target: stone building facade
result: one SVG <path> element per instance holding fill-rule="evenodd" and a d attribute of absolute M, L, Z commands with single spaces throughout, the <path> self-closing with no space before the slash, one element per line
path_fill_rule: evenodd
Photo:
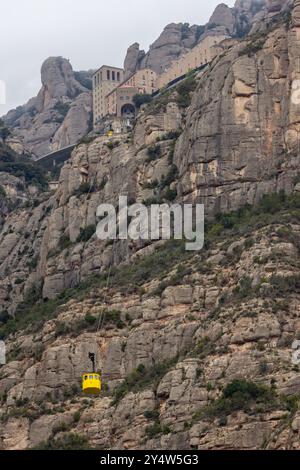
<path fill-rule="evenodd" d="M 166 86 L 171 82 L 185 75 L 190 71 L 195 69 L 212 61 L 222 50 L 221 43 L 228 38 L 224 35 L 209 35 L 191 50 L 174 61 L 171 64 L 164 72 L 158 75 L 152 70 L 148 68 L 139 70 L 132 74 L 125 80 L 124 77 L 124 70 L 116 67 L 103 66 L 93 75 L 94 127 L 106 116 L 114 116 L 121 119 L 132 119 L 136 113 L 136 109 L 132 98 L 137 94 L 152 94 L 156 91 Z"/>
<path fill-rule="evenodd" d="M 93 76 L 93 94 L 94 126 L 98 123 L 100 119 L 104 117 L 108 114 L 106 96 L 119 85 L 124 81 L 124 70 L 120 68 L 103 65 L 99 70 L 97 70 Z"/>
<path fill-rule="evenodd" d="M 118 117 L 134 117 L 136 110 L 133 101 L 133 97 L 137 94 L 153 94 L 157 89 L 157 74 L 150 69 L 143 69 L 133 74 L 126 80 L 116 88 L 109 93 L 106 98 L 108 115 L 115 115 Z"/>
<path fill-rule="evenodd" d="M 172 62 L 170 66 L 163 73 L 158 76 L 157 83 L 157 89 L 161 89 L 174 80 L 184 75 L 190 71 L 212 61 L 219 53 L 218 43 L 219 44 L 228 37 L 222 35 L 220 36 L 208 36 L 204 39 L 190 51 L 182 55 L 179 59 Z"/>

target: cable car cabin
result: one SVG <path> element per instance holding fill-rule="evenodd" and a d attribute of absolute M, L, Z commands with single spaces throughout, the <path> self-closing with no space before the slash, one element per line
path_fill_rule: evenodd
<path fill-rule="evenodd" d="M 100 394 L 101 390 L 101 379 L 99 374 L 93 373 L 87 373 L 82 376 L 82 390 L 84 394 L 91 395 L 96 395 Z"/>

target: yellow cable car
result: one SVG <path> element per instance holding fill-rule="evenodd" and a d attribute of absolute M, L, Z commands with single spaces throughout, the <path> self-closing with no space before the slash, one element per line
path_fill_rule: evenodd
<path fill-rule="evenodd" d="M 101 378 L 99 374 L 95 373 L 95 354 L 93 353 L 89 353 L 89 358 L 92 362 L 93 366 L 93 372 L 90 372 L 83 374 L 82 379 L 82 390 L 84 394 L 89 395 L 99 395 L 101 391 Z"/>
<path fill-rule="evenodd" d="M 115 133 L 111 130 L 107 132 L 107 137 L 112 137 L 114 134 Z"/>
<path fill-rule="evenodd" d="M 87 373 L 82 376 L 82 390 L 84 394 L 93 395 L 98 395 L 101 391 L 101 379 L 99 374 L 98 374 Z"/>

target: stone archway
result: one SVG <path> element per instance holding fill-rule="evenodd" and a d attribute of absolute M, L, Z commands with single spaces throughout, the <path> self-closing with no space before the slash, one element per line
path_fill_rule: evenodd
<path fill-rule="evenodd" d="M 135 107 L 134 105 L 130 103 L 127 103 L 123 105 L 121 109 L 121 117 L 126 119 L 131 119 L 135 117 L 136 112 Z"/>

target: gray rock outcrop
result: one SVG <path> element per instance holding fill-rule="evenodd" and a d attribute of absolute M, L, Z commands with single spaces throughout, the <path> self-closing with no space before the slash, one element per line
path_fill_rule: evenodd
<path fill-rule="evenodd" d="M 42 87 L 36 98 L 32 98 L 27 104 L 9 112 L 2 120 L 12 129 L 14 137 L 20 140 L 24 148 L 37 157 L 42 156 L 52 151 L 77 142 L 90 130 L 92 109 L 91 84 L 91 73 L 79 72 L 75 74 L 69 61 L 61 57 L 50 57 L 42 64 L 41 74 Z"/>
<path fill-rule="evenodd" d="M 135 43 L 129 47 L 124 63 L 125 73 L 128 76 L 137 70 L 148 67 L 159 73 L 165 70 L 173 60 L 176 60 L 179 56 L 194 47 L 201 39 L 208 35 L 225 35 L 237 37 L 243 37 L 248 33 L 255 22 L 261 19 L 265 15 L 266 0 L 237 0 L 233 9 L 223 3 L 217 6 L 208 23 L 204 26 L 184 24 L 182 23 L 177 24 L 173 23 L 166 26 L 160 36 L 150 47 L 149 52 L 140 51 L 138 43 Z"/>

